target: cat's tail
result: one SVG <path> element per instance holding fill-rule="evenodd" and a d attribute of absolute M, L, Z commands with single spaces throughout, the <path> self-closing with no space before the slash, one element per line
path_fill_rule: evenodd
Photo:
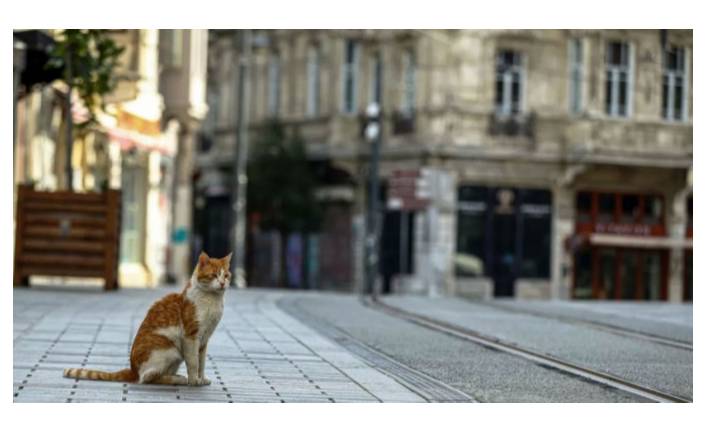
<path fill-rule="evenodd" d="M 129 368 L 114 372 L 108 372 L 88 369 L 80 368 L 68 368 L 64 370 L 63 376 L 69 378 L 106 381 L 127 382 L 134 382 L 138 380 L 138 374 Z"/>

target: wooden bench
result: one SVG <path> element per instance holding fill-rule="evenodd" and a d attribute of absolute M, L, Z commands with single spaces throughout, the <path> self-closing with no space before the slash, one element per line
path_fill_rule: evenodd
<path fill-rule="evenodd" d="M 118 268 L 121 200 L 120 191 L 112 190 L 101 193 L 47 192 L 33 190 L 32 186 L 20 185 L 17 189 L 17 203 L 13 281 L 15 286 L 29 286 L 29 275 L 67 276 L 80 277 L 99 277 L 105 279 L 105 290 L 118 289 Z"/>

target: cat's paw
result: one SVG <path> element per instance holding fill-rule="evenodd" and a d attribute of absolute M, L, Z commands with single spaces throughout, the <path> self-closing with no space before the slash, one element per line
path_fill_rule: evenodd
<path fill-rule="evenodd" d="M 188 385 L 191 386 L 199 386 L 210 385 L 212 382 L 208 379 L 204 377 L 196 377 L 188 380 Z"/>

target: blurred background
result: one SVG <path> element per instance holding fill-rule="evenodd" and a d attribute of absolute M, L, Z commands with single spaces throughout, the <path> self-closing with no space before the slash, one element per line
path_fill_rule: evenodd
<path fill-rule="evenodd" d="M 681 302 L 692 300 L 692 151 L 693 72 L 692 30 L 14 30 L 14 183 L 47 191 L 102 192 L 109 189 L 122 190 L 117 268 L 120 287 L 147 287 L 186 282 L 201 250 L 219 258 L 232 250 L 236 286 L 460 296 L 472 298 L 613 299 Z"/>

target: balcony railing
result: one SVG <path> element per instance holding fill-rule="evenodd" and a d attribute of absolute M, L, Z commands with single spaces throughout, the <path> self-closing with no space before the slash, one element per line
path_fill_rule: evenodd
<path fill-rule="evenodd" d="M 526 115 L 503 116 L 496 113 L 490 114 L 488 133 L 492 136 L 500 135 L 509 136 L 524 136 L 530 138 L 535 138 L 536 114 L 532 112 Z"/>
<path fill-rule="evenodd" d="M 392 135 L 410 134 L 415 132 L 415 113 L 412 109 L 411 111 L 394 111 L 392 115 Z"/>

